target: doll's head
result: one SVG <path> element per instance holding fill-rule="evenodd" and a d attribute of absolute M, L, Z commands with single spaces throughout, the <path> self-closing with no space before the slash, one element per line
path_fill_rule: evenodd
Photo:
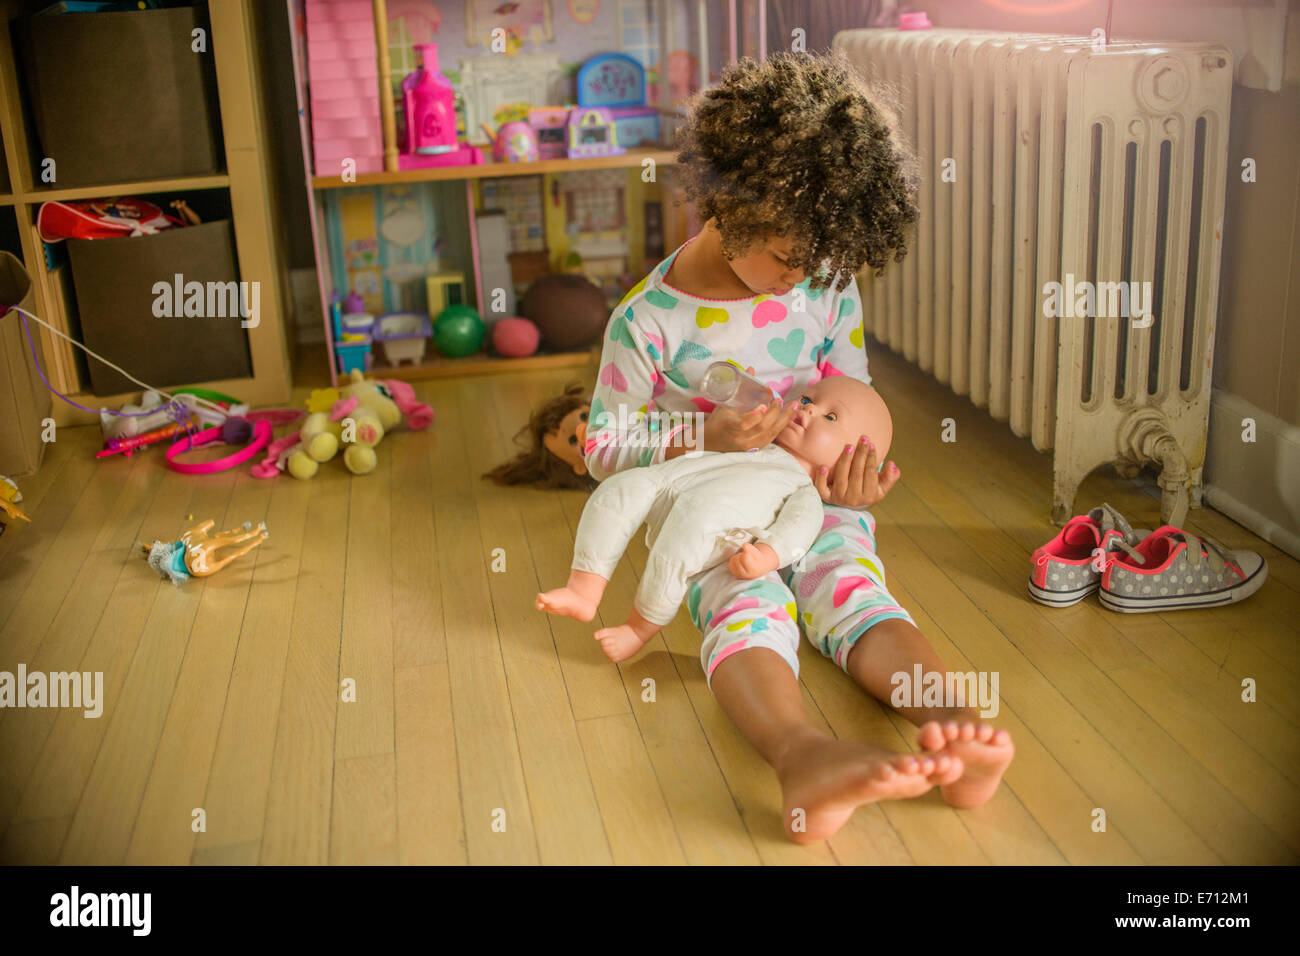
<path fill-rule="evenodd" d="M 527 450 L 482 476 L 502 485 L 529 484 L 545 488 L 591 489 L 596 483 L 587 473 L 583 452 L 590 402 L 587 390 L 579 383 L 570 383 L 561 395 L 550 400 L 534 411 L 529 421 L 516 436 L 516 441 L 527 445 Z"/>
<path fill-rule="evenodd" d="M 793 420 L 775 439 L 776 444 L 814 468 L 825 466 L 833 468 L 848 445 L 856 445 L 864 434 L 874 443 L 878 462 L 883 464 L 892 442 L 892 418 L 883 400 L 873 388 L 857 379 L 843 375 L 834 375 L 790 392 L 786 399 L 800 402 L 800 407 Z"/>
<path fill-rule="evenodd" d="M 702 221 L 716 220 L 724 251 L 738 277 L 755 292 L 777 292 L 812 275 L 811 289 L 833 284 L 841 291 L 865 263 L 880 274 L 891 259 L 902 260 L 911 227 L 917 218 L 915 158 L 901 137 L 896 112 L 879 93 L 862 83 L 842 56 L 781 52 L 760 63 L 746 57 L 726 69 L 720 83 L 696 96 L 689 118 L 678 133 L 678 161 L 688 199 L 693 202 Z"/>

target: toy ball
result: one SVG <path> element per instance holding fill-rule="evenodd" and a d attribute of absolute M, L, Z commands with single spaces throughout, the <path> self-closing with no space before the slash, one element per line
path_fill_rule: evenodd
<path fill-rule="evenodd" d="M 222 425 L 222 440 L 228 444 L 235 445 L 244 445 L 251 441 L 254 429 L 251 423 L 243 417 L 231 416 Z"/>
<path fill-rule="evenodd" d="M 486 333 L 486 329 L 482 320 L 476 311 L 467 305 L 457 304 L 444 309 L 438 316 L 434 324 L 433 335 L 436 346 L 444 355 L 451 357 L 466 357 L 479 352 L 483 345 Z"/>
<path fill-rule="evenodd" d="M 528 357 L 536 352 L 540 342 L 540 332 L 535 324 L 524 318 L 511 317 L 499 320 L 493 327 L 492 334 L 492 345 L 498 353 L 507 357 Z"/>
<path fill-rule="evenodd" d="M 603 292 L 582 275 L 552 274 L 539 279 L 529 287 L 520 305 L 520 314 L 535 323 L 540 331 L 542 345 L 550 350 L 559 351 L 575 349 L 588 345 L 602 334 L 610 314 Z"/>

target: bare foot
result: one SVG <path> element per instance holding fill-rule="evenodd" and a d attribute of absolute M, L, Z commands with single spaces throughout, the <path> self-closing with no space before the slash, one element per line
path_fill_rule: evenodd
<path fill-rule="evenodd" d="M 539 593 L 534 606 L 549 613 L 562 615 L 584 622 L 589 622 L 594 618 L 598 604 L 584 597 L 568 587 L 562 587 L 548 591 Z"/>
<path fill-rule="evenodd" d="M 940 787 L 946 803 L 958 808 L 969 808 L 981 805 L 992 797 L 1015 753 L 1009 733 L 982 723 L 929 721 L 921 727 L 918 734 L 918 742 L 923 750 L 936 758 L 941 752 L 960 759 L 964 769 L 959 778 Z"/>
<path fill-rule="evenodd" d="M 783 792 L 783 823 L 787 836 L 796 843 L 811 844 L 828 839 L 846 823 L 858 806 L 879 800 L 912 798 L 923 794 L 934 786 L 931 776 L 947 778 L 960 763 L 946 754 L 898 754 L 850 741 L 843 741 L 818 735 L 791 747 L 778 772 Z"/>
<path fill-rule="evenodd" d="M 646 643 L 631 626 L 624 624 L 600 629 L 595 632 L 594 638 L 601 643 L 602 649 L 609 660 L 617 663 L 635 656 Z"/>

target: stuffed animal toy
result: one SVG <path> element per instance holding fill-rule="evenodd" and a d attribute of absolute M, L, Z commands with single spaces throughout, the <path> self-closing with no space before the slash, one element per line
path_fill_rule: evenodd
<path fill-rule="evenodd" d="M 328 411 L 313 410 L 304 421 L 299 431 L 275 442 L 268 449 L 267 457 L 253 468 L 253 475 L 262 478 L 277 477 L 284 468 L 297 478 L 305 480 L 314 477 L 321 464 L 334 458 L 342 448 L 345 466 L 354 474 L 369 474 L 377 464 L 375 447 L 383 437 L 405 419 L 408 428 L 421 431 L 433 421 L 434 413 L 429 406 L 418 401 L 411 385 L 400 380 L 366 380 L 360 370 L 352 370 L 349 384 L 340 390 L 338 399 L 331 404 Z"/>

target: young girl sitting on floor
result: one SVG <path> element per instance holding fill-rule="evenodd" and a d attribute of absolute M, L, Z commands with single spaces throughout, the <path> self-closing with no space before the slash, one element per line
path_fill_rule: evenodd
<path fill-rule="evenodd" d="M 598 486 L 585 506 L 576 533 L 573 565 L 566 586 L 538 594 L 536 608 L 590 622 L 614 569 L 641 523 L 649 524 L 649 556 L 626 624 L 599 629 L 594 635 L 611 661 L 630 659 L 676 615 L 692 577 L 725 561 L 735 577 L 753 580 L 805 557 L 822 527 L 822 505 L 812 478 L 821 467 L 835 465 L 841 447 L 864 434 L 874 435 L 884 453 L 893 430 L 888 410 L 874 388 L 848 376 L 834 376 L 806 386 L 798 397 L 799 411 L 769 447 L 734 453 L 703 452 L 612 475 Z"/>
<path fill-rule="evenodd" d="M 701 94 L 679 136 L 679 170 L 704 227 L 631 290 L 609 321 L 584 447 L 587 468 L 597 480 L 700 450 L 728 452 L 766 447 L 790 422 L 800 406 L 795 400 L 743 415 L 700 399 L 694 389 L 710 362 L 731 359 L 786 397 L 827 376 L 847 375 L 869 384 L 860 298 L 854 276 L 866 263 L 879 274 L 891 259 L 901 259 L 917 212 L 911 156 L 898 135 L 896 120 L 837 58 L 781 53 L 760 64 L 746 59 L 728 69 L 719 85 Z M 900 477 L 892 462 L 878 475 L 877 456 L 865 437 L 847 444 L 836 464 L 818 469 L 814 484 L 824 505 L 821 529 L 809 559 L 752 581 L 734 576 L 725 562 L 692 577 L 687 590 L 686 607 L 704 637 L 702 661 L 714 697 L 778 775 L 783 793 L 785 830 L 796 842 L 820 842 L 838 830 L 861 803 L 918 796 L 936 785 L 952 806 L 975 807 L 993 796 L 1014 753 L 1009 735 L 982 722 L 972 706 L 899 706 L 896 710 L 919 727 L 920 755 L 906 755 L 828 736 L 808 721 L 797 681 L 800 624 L 811 642 L 872 695 L 888 705 L 895 673 L 946 672 L 937 653 L 890 593 L 875 545 L 875 521 L 868 511 Z M 677 429 L 650 431 L 630 425 L 646 415 L 708 413 L 690 442 L 679 439 Z"/>

